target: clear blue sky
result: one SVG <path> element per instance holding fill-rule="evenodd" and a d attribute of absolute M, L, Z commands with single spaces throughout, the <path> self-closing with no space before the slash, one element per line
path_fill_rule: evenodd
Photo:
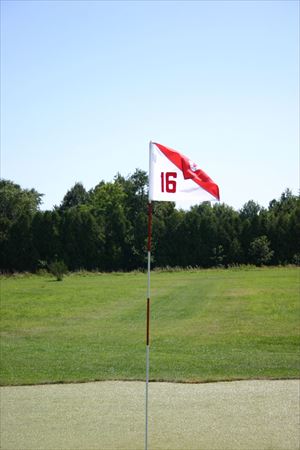
<path fill-rule="evenodd" d="M 125 176 L 140 168 L 148 171 L 148 143 L 150 139 L 179 150 L 196 162 L 219 184 L 222 201 L 238 209 L 251 198 L 266 207 L 271 199 L 276 198 L 288 187 L 297 193 L 299 185 L 299 4 L 295 1 L 183 1 L 100 2 L 94 1 L 7 1 L 1 0 L 1 147 L 2 177 L 45 194 L 42 209 L 51 209 L 78 180 L 89 190 L 101 180 L 110 181 L 118 171 Z"/>

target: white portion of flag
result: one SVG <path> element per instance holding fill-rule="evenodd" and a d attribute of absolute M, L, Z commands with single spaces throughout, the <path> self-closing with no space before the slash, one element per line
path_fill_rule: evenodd
<path fill-rule="evenodd" d="M 186 204 L 194 204 L 206 201 L 216 201 L 216 198 L 192 180 L 190 179 L 184 179 L 182 170 L 178 169 L 176 165 L 167 158 L 155 144 L 151 142 L 150 145 L 149 184 L 149 201 L 169 201 L 178 202 Z"/>

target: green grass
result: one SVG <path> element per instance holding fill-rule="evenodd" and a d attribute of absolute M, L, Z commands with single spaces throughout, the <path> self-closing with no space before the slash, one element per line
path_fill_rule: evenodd
<path fill-rule="evenodd" d="M 151 276 L 151 331 L 150 380 L 189 381 L 203 381 L 260 378 L 299 378 L 299 270 L 295 268 L 263 268 L 248 270 L 215 270 L 167 272 L 153 272 Z M 145 324 L 147 275 L 140 273 L 124 274 L 76 274 L 65 277 L 63 282 L 57 282 L 46 276 L 20 276 L 1 278 L 1 385 L 9 385 L 97 380 L 134 379 L 143 380 L 145 376 Z"/>

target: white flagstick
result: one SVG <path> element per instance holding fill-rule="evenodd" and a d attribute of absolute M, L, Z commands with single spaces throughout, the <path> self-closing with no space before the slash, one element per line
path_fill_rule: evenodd
<path fill-rule="evenodd" d="M 150 201 L 148 204 L 148 266 L 147 273 L 148 277 L 147 286 L 147 311 L 146 334 L 146 406 L 145 404 L 146 412 L 145 416 L 146 421 L 145 438 L 145 450 L 148 450 L 148 397 L 149 375 L 149 363 L 150 341 L 150 279 L 151 257 L 151 245 L 152 223 L 152 205 Z"/>
<path fill-rule="evenodd" d="M 219 200 L 219 188 L 207 175 L 186 157 L 177 151 L 150 141 L 149 148 L 149 189 L 148 212 L 148 278 L 147 301 L 147 321 L 146 344 L 146 419 L 145 442 L 145 450 L 148 450 L 148 396 L 149 374 L 150 331 L 150 283 L 151 249 L 152 219 L 152 205 L 151 201 L 174 201 L 183 200 L 187 198 L 199 201 L 204 201 Z"/>
<path fill-rule="evenodd" d="M 151 259 L 151 249 L 152 227 L 152 204 L 149 200 L 148 207 L 148 241 L 147 248 L 148 252 L 147 275 L 147 309 L 146 332 L 146 388 L 145 411 L 145 450 L 148 450 L 148 398 L 149 376 L 149 364 L 150 342 L 150 281 Z M 151 147 L 152 143 L 150 140 L 149 147 L 149 183 L 150 185 L 151 167 Z"/>

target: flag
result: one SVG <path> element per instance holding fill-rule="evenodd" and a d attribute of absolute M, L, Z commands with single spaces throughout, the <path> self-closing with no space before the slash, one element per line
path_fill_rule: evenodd
<path fill-rule="evenodd" d="M 149 201 L 157 200 L 159 201 L 192 202 L 213 201 L 220 200 L 219 189 L 212 179 L 190 159 L 179 152 L 170 148 L 154 142 L 150 142 L 149 185 Z"/>

